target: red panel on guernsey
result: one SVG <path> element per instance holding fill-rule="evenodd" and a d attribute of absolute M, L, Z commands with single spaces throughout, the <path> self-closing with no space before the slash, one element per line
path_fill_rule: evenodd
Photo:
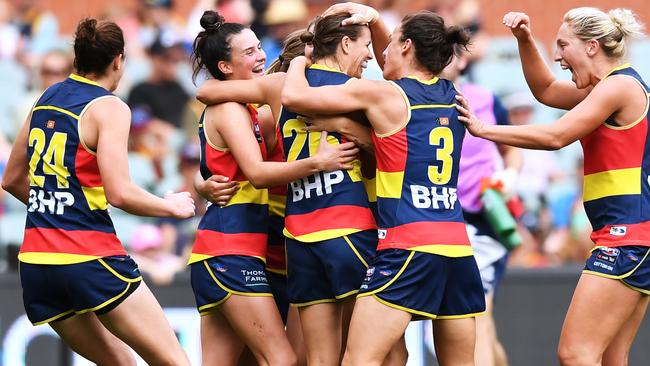
<path fill-rule="evenodd" d="M 385 238 L 379 240 L 378 250 L 393 248 L 406 249 L 420 246 L 431 245 L 456 245 L 465 246 L 470 245 L 464 222 L 414 222 L 386 229 L 386 233 Z M 427 235 L 422 235 L 425 233 L 430 233 Z"/>
<path fill-rule="evenodd" d="M 230 234 L 209 230 L 197 230 L 197 233 L 193 248 L 193 253 L 212 256 L 229 255 L 245 255 L 262 257 L 266 257 L 267 247 L 267 233 L 242 233 Z"/>
<path fill-rule="evenodd" d="M 601 125 L 589 135 L 581 139 L 583 150 L 590 155 L 584 160 L 584 174 L 586 175 L 611 170 L 629 168 L 636 168 L 640 167 L 642 163 L 648 128 L 647 119 L 647 114 L 642 121 L 636 125 L 628 129 L 621 130 L 609 128 L 605 125 Z"/>
<path fill-rule="evenodd" d="M 608 225 L 591 234 L 591 240 L 599 246 L 613 247 L 629 245 L 633 245 L 650 246 L 650 241 L 648 233 L 650 233 L 650 222 L 642 222 L 644 223 L 632 224 L 626 224 Z M 617 230 L 612 230 L 612 227 L 624 228 L 625 232 L 622 236 L 613 235 L 612 232 L 617 232 Z"/>
<path fill-rule="evenodd" d="M 406 129 L 403 129 L 393 135 L 387 137 L 381 138 L 373 134 L 372 136 L 376 151 L 377 167 L 378 170 L 384 172 L 399 172 L 404 171 L 408 154 L 408 150 Z"/>
<path fill-rule="evenodd" d="M 305 214 L 295 215 L 290 215 L 285 218 L 285 227 L 291 227 L 291 234 L 296 237 L 320 231 L 340 229 L 344 228 L 349 229 L 368 230 L 376 228 L 373 214 L 369 209 L 364 207 L 351 205 L 338 205 L 316 210 Z"/>
<path fill-rule="evenodd" d="M 240 171 L 234 159 L 230 153 L 225 153 L 224 151 L 220 151 L 210 147 L 205 149 L 206 155 L 206 164 L 212 174 L 217 174 L 229 177 L 230 181 L 247 181 L 248 179 Z"/>
<path fill-rule="evenodd" d="M 79 143 L 77 150 L 75 160 L 75 174 L 82 187 L 99 187 L 103 186 L 97 162 L 95 155 L 90 153 Z"/>
<path fill-rule="evenodd" d="M 101 257 L 115 255 L 126 255 L 126 252 L 115 234 L 88 230 L 72 230 L 68 231 L 60 229 L 40 228 L 30 228 L 25 230 L 24 241 L 20 252 L 65 253 L 70 254 L 91 255 Z M 102 248 L 102 251 L 97 251 L 97 248 Z"/>

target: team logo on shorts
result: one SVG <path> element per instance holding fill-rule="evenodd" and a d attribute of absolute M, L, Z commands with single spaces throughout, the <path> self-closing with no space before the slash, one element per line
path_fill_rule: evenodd
<path fill-rule="evenodd" d="M 220 264 L 216 264 L 216 265 L 215 269 L 219 272 L 224 273 L 229 269 L 227 267 Z"/>
<path fill-rule="evenodd" d="M 631 260 L 631 261 L 638 262 L 639 258 L 636 256 L 632 254 L 627 254 L 627 258 Z"/>
<path fill-rule="evenodd" d="M 609 256 L 616 257 L 620 254 L 620 250 L 617 248 L 601 248 L 600 251 L 601 253 Z"/>
<path fill-rule="evenodd" d="M 373 267 L 369 267 L 366 272 L 366 277 L 370 277 L 374 274 L 375 268 Z"/>
<path fill-rule="evenodd" d="M 378 239 L 385 239 L 387 235 L 387 231 L 384 229 L 378 229 L 377 231 L 378 235 Z"/>
<path fill-rule="evenodd" d="M 612 226 L 610 229 L 610 235 L 617 236 L 625 236 L 627 227 L 625 226 Z"/>
<path fill-rule="evenodd" d="M 392 271 L 390 270 L 380 270 L 379 273 L 384 276 L 390 276 L 392 273 Z"/>

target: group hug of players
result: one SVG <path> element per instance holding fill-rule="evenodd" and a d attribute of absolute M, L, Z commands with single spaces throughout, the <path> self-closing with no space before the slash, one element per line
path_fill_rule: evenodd
<path fill-rule="evenodd" d="M 285 40 L 282 55 L 265 74 L 266 57 L 255 34 L 244 25 L 226 22 L 216 11 L 205 11 L 193 48 L 194 77 L 204 72 L 213 77 L 199 88 L 197 97 L 207 105 L 198 124 L 202 158 L 196 189 L 212 202 L 199 225 L 189 261 L 192 287 L 201 319 L 202 362 L 207 365 L 404 365 L 408 356 L 403 336 L 410 320 L 432 318 L 437 360 L 442 365 L 504 364 L 495 338 L 488 353 L 476 353 L 477 318 L 485 313 L 487 289 L 472 248 L 483 219 L 463 216 L 461 157 L 466 128 L 481 147 L 495 153 L 495 143 L 533 149 L 558 149 L 580 139 L 585 155 L 584 202 L 592 225 L 595 247 L 577 286 L 561 333 L 558 356 L 563 365 L 623 365 L 648 303 L 650 291 L 650 208 L 648 145 L 648 87 L 630 65 L 623 62 L 629 40 L 644 33 L 631 10 L 578 8 L 567 11 L 558 32 L 555 60 L 572 73 L 572 81 L 556 81 L 537 50 L 526 13 L 508 13 L 502 21 L 517 39 L 524 73 L 533 94 L 541 103 L 568 111 L 561 119 L 545 125 L 507 126 L 473 108 L 491 96 L 455 83 L 448 69 L 463 58 L 471 38 L 461 26 L 447 26 L 441 17 L 427 10 L 406 16 L 391 33 L 372 7 L 347 2 L 336 5 Z M 108 204 L 136 215 L 184 218 L 194 215 L 194 204 L 187 191 L 156 197 L 131 183 L 126 154 L 131 110 L 113 94 L 124 71 L 124 41 L 121 29 L 112 22 L 85 19 L 75 33 L 75 71 L 66 80 L 47 89 L 34 106 L 14 145 L 1 186 L 27 205 L 27 222 L 19 259 L 26 314 L 34 324 L 49 324 L 74 351 L 100 365 L 135 365 L 130 347 L 151 365 L 183 365 L 190 364 L 161 309 L 117 237 L 108 213 Z M 362 71 L 374 55 L 385 76 L 381 81 L 362 79 Z M 487 155 L 488 175 L 495 172 L 493 155 Z"/>

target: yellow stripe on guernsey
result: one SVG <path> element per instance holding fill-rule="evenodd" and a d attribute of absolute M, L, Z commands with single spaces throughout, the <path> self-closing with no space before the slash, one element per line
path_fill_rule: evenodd
<path fill-rule="evenodd" d="M 433 254 L 440 255 L 448 257 L 455 257 L 453 258 L 472 256 L 474 253 L 472 247 L 469 245 L 426 245 L 424 246 L 420 246 L 408 248 L 408 250 Z"/>
<path fill-rule="evenodd" d="M 45 106 L 38 106 L 33 108 L 33 111 L 42 110 L 53 110 L 67 115 L 75 119 L 75 120 L 79 120 L 79 116 L 76 114 L 72 112 L 65 109 L 54 106 L 50 106 L 49 105 Z"/>
<path fill-rule="evenodd" d="M 585 175 L 584 180 L 584 201 L 586 202 L 609 196 L 624 195 L 637 195 L 641 193 L 641 168 L 629 168 L 627 169 L 619 169 Z"/>
<path fill-rule="evenodd" d="M 97 256 L 63 253 L 28 252 L 18 254 L 18 258 L 20 262 L 32 264 L 41 264 L 56 265 L 73 264 L 82 263 L 101 258 L 102 257 Z"/>
<path fill-rule="evenodd" d="M 258 189 L 253 186 L 249 181 L 239 181 L 239 189 L 226 205 L 226 207 L 238 204 L 268 204 L 268 189 Z"/>
<path fill-rule="evenodd" d="M 104 187 L 81 187 L 84 195 L 88 203 L 89 208 L 92 210 L 106 210 L 108 206 L 107 200 L 105 194 Z"/>
<path fill-rule="evenodd" d="M 332 229 L 322 230 L 317 232 L 301 235 L 298 237 L 293 236 L 286 228 L 283 230 L 283 234 L 288 238 L 307 243 L 320 241 L 324 240 L 328 240 L 330 238 L 337 238 L 353 234 L 360 231 L 359 229 L 353 228 Z"/>
<path fill-rule="evenodd" d="M 387 198 L 393 198 L 400 199 L 402 194 L 402 189 L 404 178 L 404 171 L 394 172 L 385 172 L 377 170 L 376 185 L 376 193 L 378 197 Z"/>
<path fill-rule="evenodd" d="M 282 195 L 269 194 L 268 201 L 269 210 L 269 214 L 274 216 L 283 217 L 285 216 L 285 211 L 286 203 L 285 205 L 286 197 Z"/>
<path fill-rule="evenodd" d="M 367 193 L 369 202 L 377 202 L 377 182 L 376 177 L 374 178 L 364 178 L 366 177 L 362 178 L 366 192 Z"/>

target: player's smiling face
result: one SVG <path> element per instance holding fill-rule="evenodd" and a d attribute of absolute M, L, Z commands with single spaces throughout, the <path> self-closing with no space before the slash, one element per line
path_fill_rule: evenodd
<path fill-rule="evenodd" d="M 253 31 L 249 29 L 244 29 L 239 33 L 232 36 L 229 41 L 231 48 L 231 60 L 228 62 L 224 62 L 222 70 L 226 76 L 227 79 L 242 80 L 250 79 L 264 75 L 264 67 L 266 60 L 266 55 L 262 48 L 259 40 Z"/>
<path fill-rule="evenodd" d="M 368 27 L 363 27 L 356 41 L 349 40 L 349 50 L 351 62 L 350 66 L 348 68 L 348 75 L 355 77 L 361 77 L 362 72 L 367 66 L 368 61 L 373 58 L 370 48 L 371 40 L 371 33 Z"/>

